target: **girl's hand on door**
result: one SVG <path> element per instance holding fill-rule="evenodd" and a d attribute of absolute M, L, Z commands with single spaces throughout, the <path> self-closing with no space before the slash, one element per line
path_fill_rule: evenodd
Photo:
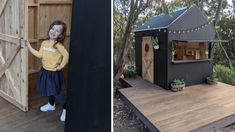
<path fill-rule="evenodd" d="M 26 45 L 29 49 L 32 48 L 31 45 L 28 40 L 25 40 L 25 43 Z"/>

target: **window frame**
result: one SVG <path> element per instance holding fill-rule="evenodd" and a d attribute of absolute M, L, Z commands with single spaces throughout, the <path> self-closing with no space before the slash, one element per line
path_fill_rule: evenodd
<path fill-rule="evenodd" d="M 204 62 L 213 61 L 212 54 L 211 55 L 213 44 L 213 42 L 212 41 L 204 40 L 172 40 L 171 43 L 171 51 L 170 49 L 171 53 L 170 54 L 172 58 L 171 60 L 173 64 L 189 63 L 190 63 Z M 193 42 L 196 43 L 194 42 L 199 43 L 208 43 L 208 58 L 204 59 L 200 59 L 184 60 L 174 60 L 174 57 L 172 53 L 173 51 L 174 43 L 176 42 L 182 42 L 187 43 L 191 44 L 189 43 L 193 44 Z"/>

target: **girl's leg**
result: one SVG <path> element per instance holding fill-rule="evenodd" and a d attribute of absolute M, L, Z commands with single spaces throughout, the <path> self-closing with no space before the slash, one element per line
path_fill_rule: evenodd
<path fill-rule="evenodd" d="M 64 96 L 61 94 L 60 94 L 56 96 L 55 97 L 62 106 L 64 110 L 65 108 L 66 110 L 66 105 Z"/>
<path fill-rule="evenodd" d="M 48 101 L 49 100 L 48 102 L 53 106 L 55 103 L 55 96 L 49 96 L 48 99 L 49 97 Z"/>
<path fill-rule="evenodd" d="M 60 120 L 64 122 L 66 117 L 66 105 L 64 97 L 62 94 L 58 94 L 60 95 L 55 96 L 58 101 L 59 101 L 63 108 L 63 110 L 60 117 Z"/>
<path fill-rule="evenodd" d="M 62 106 L 64 110 L 65 108 L 66 110 L 66 103 Z"/>
<path fill-rule="evenodd" d="M 48 96 L 48 103 L 40 107 L 40 110 L 43 112 L 51 111 L 55 110 L 55 96 Z"/>

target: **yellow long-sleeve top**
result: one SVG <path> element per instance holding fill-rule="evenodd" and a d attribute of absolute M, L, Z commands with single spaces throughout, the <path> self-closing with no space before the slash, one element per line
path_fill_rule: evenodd
<path fill-rule="evenodd" d="M 60 65 L 62 68 L 68 63 L 69 55 L 67 51 L 61 43 L 57 43 L 54 49 L 53 44 L 55 43 L 52 41 L 46 40 L 42 42 L 41 46 L 39 51 L 35 50 L 31 53 L 37 57 L 42 59 L 42 65 L 44 69 L 51 71 L 56 71 L 56 67 Z"/>

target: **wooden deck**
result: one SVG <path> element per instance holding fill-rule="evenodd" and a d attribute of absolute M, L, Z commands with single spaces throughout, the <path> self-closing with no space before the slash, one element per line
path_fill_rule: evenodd
<path fill-rule="evenodd" d="M 151 131 L 176 132 L 196 131 L 209 132 L 216 129 L 224 127 L 235 122 L 235 87 L 233 86 L 222 83 L 218 83 L 217 85 L 211 85 L 203 84 L 186 87 L 183 91 L 179 92 L 171 92 L 170 90 L 166 90 L 141 79 L 140 77 L 136 79 L 125 79 L 126 83 L 127 83 L 133 87 L 121 89 L 119 91 L 121 96 L 124 100 L 133 110 L 136 114 Z"/>
<path fill-rule="evenodd" d="M 43 97 L 39 96 L 35 89 L 36 86 L 37 74 L 31 74 L 29 78 L 29 83 L 30 81 L 29 88 L 29 111 L 25 113 L 14 106 L 0 97 L 0 132 L 63 132 L 64 130 L 64 125 L 65 124 L 60 121 L 60 116 L 62 109 L 60 105 L 57 105 L 57 107 L 55 111 L 49 112 L 44 113 L 39 110 L 40 105 L 47 103 L 47 99 Z"/>

